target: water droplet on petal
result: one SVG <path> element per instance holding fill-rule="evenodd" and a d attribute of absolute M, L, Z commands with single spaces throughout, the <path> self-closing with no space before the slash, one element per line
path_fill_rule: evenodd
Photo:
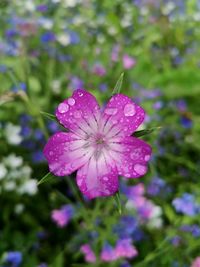
<path fill-rule="evenodd" d="M 106 108 L 105 111 L 106 114 L 109 115 L 114 115 L 118 112 L 117 108 Z"/>
<path fill-rule="evenodd" d="M 77 118 L 81 118 L 82 114 L 80 110 L 79 112 L 78 110 L 74 112 L 74 117 Z"/>
<path fill-rule="evenodd" d="M 150 155 L 146 155 L 144 159 L 145 161 L 149 161 L 150 159 Z"/>
<path fill-rule="evenodd" d="M 109 180 L 108 177 L 103 177 L 104 182 L 105 181 L 108 181 Z"/>
<path fill-rule="evenodd" d="M 140 164 L 136 164 L 135 166 L 134 164 L 134 170 L 140 175 L 144 175 L 146 172 L 147 171 L 147 167 L 144 165 Z"/>
<path fill-rule="evenodd" d="M 80 179 L 77 181 L 78 186 L 81 186 L 83 181 L 84 180 Z"/>
<path fill-rule="evenodd" d="M 65 113 L 69 110 L 69 106 L 65 103 L 60 103 L 58 107 L 58 111 L 61 113 Z"/>
<path fill-rule="evenodd" d="M 75 103 L 75 99 L 73 98 L 69 98 L 68 100 L 68 104 L 71 106 L 73 106 Z"/>
<path fill-rule="evenodd" d="M 81 98 L 83 95 L 83 93 L 82 92 L 78 92 L 78 94 Z"/>
<path fill-rule="evenodd" d="M 128 117 L 129 116 L 134 116 L 136 112 L 134 104 L 126 104 L 124 108 L 124 115 Z"/>
<path fill-rule="evenodd" d="M 50 151 L 49 154 L 51 157 L 53 155 L 53 151 Z"/>
<path fill-rule="evenodd" d="M 139 158 L 141 155 L 141 150 L 142 149 L 138 148 L 134 150 L 133 150 L 131 154 L 130 155 L 131 159 L 135 160 Z"/>

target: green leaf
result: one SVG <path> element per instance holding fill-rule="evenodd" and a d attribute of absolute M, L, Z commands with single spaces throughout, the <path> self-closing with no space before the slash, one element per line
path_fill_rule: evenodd
<path fill-rule="evenodd" d="M 40 185 L 47 182 L 53 181 L 55 178 L 55 177 L 52 173 L 48 172 L 47 174 L 38 181 L 37 185 Z"/>
<path fill-rule="evenodd" d="M 123 74 L 122 72 L 116 84 L 112 93 L 112 95 L 120 93 L 123 81 L 124 76 L 124 72 Z"/>
<path fill-rule="evenodd" d="M 150 134 L 155 131 L 158 130 L 162 129 L 162 128 L 160 125 L 159 127 L 155 127 L 143 130 L 137 131 L 133 134 L 134 135 L 132 136 L 139 137 Z"/>
<path fill-rule="evenodd" d="M 51 120 L 56 120 L 56 116 L 52 114 L 42 111 L 40 111 L 41 114 L 47 118 Z"/>
<path fill-rule="evenodd" d="M 122 213 L 122 209 L 120 195 L 119 191 L 113 196 L 117 206 L 118 211 L 121 216 Z"/>

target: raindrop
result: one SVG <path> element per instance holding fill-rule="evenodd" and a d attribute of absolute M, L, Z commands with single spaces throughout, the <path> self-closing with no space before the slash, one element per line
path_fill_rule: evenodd
<path fill-rule="evenodd" d="M 83 95 L 83 93 L 82 92 L 78 92 L 78 94 L 81 98 Z"/>
<path fill-rule="evenodd" d="M 78 111 L 78 110 L 74 112 L 74 117 L 77 118 L 81 118 L 82 113 L 80 112 L 82 111 Z"/>
<path fill-rule="evenodd" d="M 149 161 L 150 159 L 150 155 L 146 155 L 144 159 L 145 161 Z"/>
<path fill-rule="evenodd" d="M 105 181 L 108 181 L 109 180 L 108 177 L 103 177 L 104 182 Z"/>
<path fill-rule="evenodd" d="M 84 180 L 80 179 L 77 181 L 78 186 L 81 186 L 83 181 Z"/>
<path fill-rule="evenodd" d="M 135 106 L 132 104 L 126 104 L 124 108 L 124 115 L 128 117 L 129 116 L 134 116 L 136 112 L 135 110 Z"/>
<path fill-rule="evenodd" d="M 60 113 L 65 113 L 69 110 L 69 106 L 65 103 L 61 103 L 60 105 L 59 103 L 58 110 Z"/>
<path fill-rule="evenodd" d="M 109 115 L 114 115 L 118 112 L 117 108 L 106 108 L 105 111 L 106 114 Z"/>
<path fill-rule="evenodd" d="M 134 164 L 134 170 L 140 175 L 144 175 L 146 173 L 147 169 L 147 167 L 145 166 L 140 164 L 136 164 L 135 166 Z"/>
<path fill-rule="evenodd" d="M 73 98 L 69 98 L 68 100 L 68 104 L 71 106 L 73 106 L 75 103 L 75 99 Z"/>

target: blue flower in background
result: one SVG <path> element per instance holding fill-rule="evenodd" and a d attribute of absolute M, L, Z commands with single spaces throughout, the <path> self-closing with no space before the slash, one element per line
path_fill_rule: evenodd
<path fill-rule="evenodd" d="M 172 203 L 172 204 L 176 210 L 176 211 L 184 214 L 189 216 L 193 216 L 199 213 L 200 211 L 200 206 L 195 202 L 195 198 L 194 195 L 188 193 L 184 193 L 181 198 L 175 198 Z"/>
<path fill-rule="evenodd" d="M 22 253 L 17 251 L 10 251 L 12 252 L 7 252 L 7 254 L 5 260 L 5 261 L 13 265 L 11 266 L 13 267 L 17 267 L 21 264 L 22 260 Z"/>
<path fill-rule="evenodd" d="M 42 43 L 46 43 L 55 41 L 55 34 L 54 33 L 49 31 L 50 32 L 45 32 L 45 33 L 41 35 L 40 39 Z"/>
<path fill-rule="evenodd" d="M 25 91 L 26 91 L 27 87 L 25 83 L 21 82 L 17 85 L 12 87 L 11 90 L 16 93 L 20 90 Z"/>

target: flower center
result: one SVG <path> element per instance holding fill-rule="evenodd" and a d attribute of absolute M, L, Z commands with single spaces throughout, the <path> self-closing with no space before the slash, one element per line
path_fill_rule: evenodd
<path fill-rule="evenodd" d="M 105 136 L 101 134 L 100 135 L 99 133 L 94 136 L 94 141 L 95 145 L 100 146 L 98 145 L 102 145 L 102 146 L 106 144 L 105 140 Z"/>

